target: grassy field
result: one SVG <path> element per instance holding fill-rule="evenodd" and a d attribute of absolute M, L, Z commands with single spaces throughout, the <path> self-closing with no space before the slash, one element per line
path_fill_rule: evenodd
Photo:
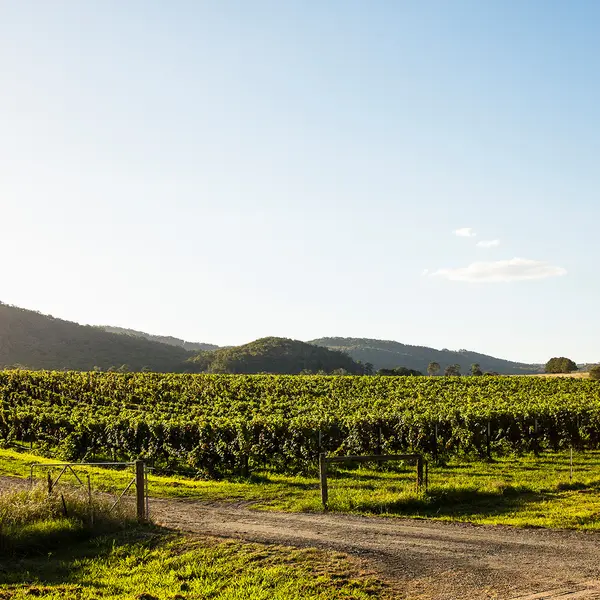
<path fill-rule="evenodd" d="M 49 496 L 41 485 L 30 490 L 3 493 L 0 498 L 0 599 L 32 598 L 92 600 L 97 598 L 150 600 L 195 598 L 236 599 L 312 599 L 317 600 L 383 598 L 385 588 L 375 580 L 359 573 L 359 568 L 337 553 L 220 541 L 212 538 L 185 537 L 150 526 L 138 526 L 129 515 L 109 512 L 97 503 L 93 525 L 88 519 L 87 502 L 70 487 Z"/>
<path fill-rule="evenodd" d="M 18 600 L 40 597 L 50 600 L 136 599 L 143 600 L 209 598 L 221 600 L 296 600 L 373 599 L 386 597 L 385 589 L 376 579 L 356 573 L 356 568 L 342 555 L 320 551 L 218 541 L 210 538 L 192 538 L 140 528 L 108 537 L 102 537 L 72 546 L 67 550 L 47 556 L 34 556 L 7 563 L 0 558 L 0 599 Z"/>
<path fill-rule="evenodd" d="M 319 600 L 385 598 L 384 584 L 360 572 L 361 567 L 339 553 L 224 541 L 204 536 L 184 536 L 150 525 L 139 525 L 126 505 L 118 505 L 118 510 L 110 510 L 111 500 L 104 495 L 95 496 L 92 521 L 87 494 L 71 486 L 57 486 L 52 494 L 48 494 L 44 482 L 40 480 L 32 488 L 6 489 L 0 496 L 0 600 L 32 598 L 92 600 L 97 598 L 142 600 L 208 598 L 225 600 L 242 599 Z"/>
<path fill-rule="evenodd" d="M 546 453 L 540 456 L 507 457 L 490 462 L 453 462 L 446 465 L 430 467 L 428 493 L 415 491 L 413 467 L 390 470 L 362 469 L 339 469 L 331 473 L 329 510 L 365 514 L 373 514 L 518 526 L 600 529 L 600 451 L 573 454 L 573 479 L 570 478 L 570 459 L 568 453 Z M 205 481 L 150 475 L 150 494 L 157 497 L 184 497 L 202 500 L 245 501 L 253 502 L 255 508 L 264 510 L 321 511 L 318 479 L 309 477 L 288 476 L 264 472 L 248 478 L 229 481 Z M 32 455 L 9 450 L 0 450 L 0 475 L 28 476 L 30 462 L 48 460 Z M 94 468 L 89 470 L 95 489 L 113 491 L 127 483 L 131 474 Z"/>

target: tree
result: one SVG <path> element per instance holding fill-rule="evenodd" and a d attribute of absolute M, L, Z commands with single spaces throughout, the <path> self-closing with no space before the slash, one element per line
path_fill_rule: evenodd
<path fill-rule="evenodd" d="M 384 376 L 423 376 L 422 372 L 404 367 L 400 366 L 392 369 L 383 368 L 378 370 L 377 374 Z"/>
<path fill-rule="evenodd" d="M 480 367 L 479 363 L 473 363 L 471 366 L 471 375 L 474 376 L 481 376 L 483 373 Z"/>
<path fill-rule="evenodd" d="M 439 372 L 441 368 L 439 363 L 437 362 L 430 362 L 427 369 L 428 375 L 432 376 L 436 376 Z"/>
<path fill-rule="evenodd" d="M 594 365 L 596 366 L 592 366 L 589 370 L 589 378 L 592 379 L 596 380 L 600 380 L 600 365 Z"/>
<path fill-rule="evenodd" d="M 331 375 L 337 375 L 339 376 L 348 375 L 348 371 L 346 369 L 342 368 L 338 368 L 331 371 Z"/>
<path fill-rule="evenodd" d="M 368 362 L 364 363 L 364 374 L 369 376 L 374 374 L 374 366 L 372 363 Z"/>
<path fill-rule="evenodd" d="M 570 359 L 565 357 L 553 357 L 546 363 L 545 368 L 545 373 L 552 374 L 566 373 L 570 373 L 578 370 L 576 363 Z"/>
<path fill-rule="evenodd" d="M 461 374 L 461 368 L 459 364 L 452 364 L 454 365 L 449 365 L 445 368 L 444 375 L 447 376 L 460 376 Z"/>

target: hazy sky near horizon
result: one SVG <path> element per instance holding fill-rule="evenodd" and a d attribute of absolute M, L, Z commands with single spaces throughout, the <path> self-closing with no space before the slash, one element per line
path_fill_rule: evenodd
<path fill-rule="evenodd" d="M 515 360 L 542 362 L 556 354 L 582 361 L 600 361 L 600 281 L 590 264 L 600 254 L 600 81 L 598 76 L 600 4 L 594 1 L 341 1 L 148 1 L 4 0 L 0 1 L 0 300 L 83 323 L 116 325 L 217 344 L 238 344 L 271 334 L 307 340 L 323 336 L 372 337 L 443 348 L 465 348 Z"/>

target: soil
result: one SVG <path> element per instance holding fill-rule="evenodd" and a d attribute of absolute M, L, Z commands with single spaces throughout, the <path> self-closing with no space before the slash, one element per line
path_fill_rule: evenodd
<path fill-rule="evenodd" d="M 226 538 L 286 546 L 323 548 L 346 553 L 358 559 L 355 563 L 375 572 L 389 583 L 394 597 L 414 600 L 505 599 L 531 600 L 570 599 L 600 600 L 600 534 L 576 531 L 477 526 L 466 524 L 335 514 L 274 512 L 253 510 L 247 503 L 204 502 L 188 500 L 152 499 L 149 505 L 152 521 L 168 528 Z M 24 484 L 23 480 L 0 477 L 0 491 Z"/>

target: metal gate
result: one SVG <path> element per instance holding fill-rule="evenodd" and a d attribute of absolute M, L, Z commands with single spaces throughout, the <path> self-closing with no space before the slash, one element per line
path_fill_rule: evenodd
<path fill-rule="evenodd" d="M 82 480 L 75 470 L 82 467 L 134 467 L 134 474 L 125 487 L 119 494 L 110 508 L 109 512 L 113 511 L 130 489 L 135 486 L 136 508 L 137 520 L 141 522 L 149 521 L 148 469 L 143 461 L 133 462 L 105 462 L 83 463 L 34 463 L 30 465 L 30 487 L 35 481 L 34 470 L 47 470 L 47 492 L 51 494 L 65 473 L 72 473 L 78 485 L 87 490 L 91 518 L 93 521 L 93 509 L 92 488 L 90 474 L 85 472 L 86 483 Z M 62 469 L 54 479 L 51 470 L 58 468 Z"/>

